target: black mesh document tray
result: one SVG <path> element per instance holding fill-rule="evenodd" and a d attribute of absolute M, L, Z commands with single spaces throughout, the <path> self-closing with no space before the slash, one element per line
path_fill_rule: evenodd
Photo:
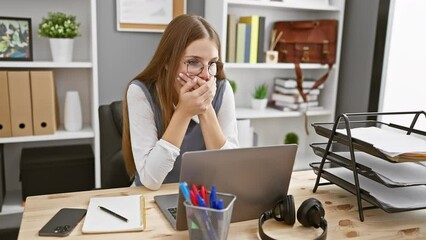
<path fill-rule="evenodd" d="M 317 134 L 329 139 L 327 143 L 312 143 L 311 146 L 315 154 L 321 158 L 321 162 L 309 164 L 317 175 L 317 177 L 313 191 L 315 192 L 320 185 L 334 184 L 354 194 L 357 199 L 360 220 L 364 221 L 363 209 L 378 208 L 390 213 L 414 210 L 426 208 L 426 156 L 426 139 L 425 141 L 425 149 L 413 154 L 390 155 L 385 151 L 378 149 L 371 143 L 352 137 L 351 131 L 358 127 L 366 127 L 389 128 L 393 132 L 399 132 L 403 135 L 415 135 L 420 138 L 414 141 L 420 141 L 420 149 L 423 145 L 422 139 L 425 139 L 426 131 L 414 128 L 420 116 L 422 116 L 422 120 L 426 119 L 426 113 L 422 111 L 406 112 L 358 113 L 339 114 L 334 123 L 312 123 Z M 384 115 L 402 115 L 413 116 L 410 126 L 406 126 L 378 120 Z M 362 198 L 373 206 L 362 207 Z M 329 182 L 320 183 L 321 177 Z M 388 136 L 379 131 L 381 136 Z"/>

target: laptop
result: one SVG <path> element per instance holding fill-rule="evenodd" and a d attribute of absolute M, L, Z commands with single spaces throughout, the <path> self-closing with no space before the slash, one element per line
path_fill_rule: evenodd
<path fill-rule="evenodd" d="M 180 175 L 180 182 L 186 181 L 189 184 L 203 185 L 209 190 L 214 183 L 218 192 L 229 193 L 235 194 L 237 198 L 234 204 L 231 222 L 235 222 L 256 219 L 266 210 L 273 208 L 276 203 L 279 199 L 287 194 L 296 154 L 297 149 L 297 145 L 293 144 L 283 145 L 217 150 L 210 150 L 187 152 L 183 154 Z M 183 203 L 184 199 L 179 189 L 179 194 L 160 195 L 153 197 L 162 212 L 176 230 L 187 230 L 187 223 L 185 209 Z"/>

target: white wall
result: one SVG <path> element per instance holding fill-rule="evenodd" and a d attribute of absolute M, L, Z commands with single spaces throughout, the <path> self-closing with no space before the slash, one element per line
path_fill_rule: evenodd
<path fill-rule="evenodd" d="M 426 0 L 392 0 L 390 7 L 388 27 L 382 79 L 379 107 L 379 111 L 386 112 L 395 111 L 426 110 L 426 49 L 425 45 L 426 41 Z M 393 122 L 408 125 L 413 116 L 391 118 Z M 415 128 L 426 130 L 426 119 L 422 116 L 418 121 Z M 389 121 L 391 117 L 387 117 L 383 120 Z"/>

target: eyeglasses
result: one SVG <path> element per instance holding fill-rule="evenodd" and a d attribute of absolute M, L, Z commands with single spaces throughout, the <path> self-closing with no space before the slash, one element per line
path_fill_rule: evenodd
<path fill-rule="evenodd" d="M 196 60 L 189 60 L 184 62 L 187 66 L 187 73 L 193 76 L 196 76 L 200 74 L 204 69 L 205 65 L 202 63 Z M 208 64 L 208 73 L 213 76 L 214 76 L 217 74 L 219 66 L 220 68 L 221 66 L 221 62 L 210 62 L 212 63 Z"/>

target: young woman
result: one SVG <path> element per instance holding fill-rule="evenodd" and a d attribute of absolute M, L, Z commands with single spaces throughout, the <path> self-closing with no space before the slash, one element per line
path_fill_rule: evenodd
<path fill-rule="evenodd" d="M 130 82 L 124 99 L 123 112 L 123 152 L 127 171 L 130 177 L 135 177 L 134 184 L 138 186 L 143 185 L 150 189 L 155 190 L 160 188 L 162 183 L 177 182 L 179 178 L 181 156 L 184 152 L 209 149 L 221 149 L 234 148 L 238 146 L 234 97 L 230 84 L 225 79 L 220 53 L 220 41 L 218 35 L 210 24 L 201 17 L 192 15 L 182 15 L 175 18 L 169 23 L 162 37 L 153 57 L 147 67 Z"/>

